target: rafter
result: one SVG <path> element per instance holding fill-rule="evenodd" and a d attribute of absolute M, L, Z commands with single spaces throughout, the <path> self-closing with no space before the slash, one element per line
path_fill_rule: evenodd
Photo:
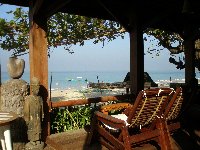
<path fill-rule="evenodd" d="M 44 2 L 44 0 L 36 0 L 36 2 L 35 3 L 32 11 L 33 15 L 36 15 L 39 11 L 41 9 L 42 5 Z"/>
<path fill-rule="evenodd" d="M 43 8 L 43 15 L 44 13 L 46 18 L 47 16 L 47 18 L 51 16 L 56 13 L 67 4 L 71 2 L 73 0 L 57 0 L 53 2 L 52 3 L 45 6 L 45 8 Z"/>
<path fill-rule="evenodd" d="M 110 10 L 112 9 L 110 9 L 100 0 L 98 0 L 98 2 L 109 14 L 113 17 L 115 21 L 119 22 L 128 32 L 129 30 L 129 26 L 125 25 L 127 24 L 125 23 L 116 15 Z"/>

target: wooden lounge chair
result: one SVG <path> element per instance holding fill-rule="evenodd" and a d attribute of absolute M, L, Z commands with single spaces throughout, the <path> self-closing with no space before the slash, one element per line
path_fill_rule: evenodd
<path fill-rule="evenodd" d="M 163 114 L 167 121 L 169 131 L 172 132 L 180 128 L 179 116 L 181 112 L 182 102 L 183 104 L 183 99 L 182 88 L 180 87 L 178 87 L 173 95 L 171 99 L 167 105 Z"/>
<path fill-rule="evenodd" d="M 128 107 L 124 112 L 124 114 L 116 115 L 108 115 L 103 113 L 99 111 L 96 111 L 91 125 L 91 130 L 87 140 L 88 145 L 92 140 L 92 137 L 95 137 L 96 133 L 98 133 L 98 137 L 101 143 L 108 148 L 113 150 L 120 149 L 125 149 L 129 150 L 142 144 L 153 139 L 159 139 L 161 148 L 167 150 L 171 148 L 169 138 L 169 134 L 166 123 L 165 118 L 156 116 L 165 108 L 164 104 L 168 104 L 168 102 L 171 98 L 173 91 L 173 89 L 166 88 L 166 89 L 143 90 L 139 92 L 134 104 L 133 106 L 128 105 Z M 146 128 L 147 130 L 156 119 L 155 128 L 153 129 L 142 132 L 141 129 Z"/>

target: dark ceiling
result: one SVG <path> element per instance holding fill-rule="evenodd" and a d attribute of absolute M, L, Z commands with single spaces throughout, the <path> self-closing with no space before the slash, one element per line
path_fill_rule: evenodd
<path fill-rule="evenodd" d="M 44 15 L 45 17 L 49 17 L 57 12 L 61 12 L 79 15 L 98 18 L 120 22 L 126 29 L 131 30 L 131 28 L 134 24 L 136 20 L 143 29 L 149 28 L 156 28 L 168 30 L 180 33 L 182 32 L 186 24 L 192 24 L 194 28 L 199 28 L 200 24 L 199 25 L 200 13 L 200 1 L 194 0 L 131 0 L 86 0 L 35 0 L 35 5 L 37 2 L 38 9 L 37 14 Z M 31 4 L 29 0 L 0 0 L 0 3 L 22 6 L 27 8 Z"/>

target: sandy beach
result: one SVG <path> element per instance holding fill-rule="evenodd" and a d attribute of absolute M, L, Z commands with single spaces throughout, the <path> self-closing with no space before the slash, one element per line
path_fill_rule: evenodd
<path fill-rule="evenodd" d="M 88 98 L 99 97 L 105 96 L 118 95 L 125 94 L 125 88 L 106 89 L 98 89 L 90 88 L 86 88 L 81 90 L 73 89 L 66 89 L 62 90 L 56 89 L 51 91 L 51 101 L 55 101 L 72 100 Z"/>
<path fill-rule="evenodd" d="M 58 90 L 60 89 L 55 89 L 51 91 L 51 101 L 57 101 L 72 100 L 81 99 L 97 97 L 108 96 L 119 95 L 126 94 L 126 88 L 119 88 L 105 89 L 89 88 L 85 88 L 81 90 L 75 89 L 66 89 Z M 166 84 L 159 84 L 159 87 L 169 87 L 169 84 L 165 83 Z"/>
<path fill-rule="evenodd" d="M 88 88 L 85 87 L 80 90 L 72 88 L 65 89 L 59 90 L 61 89 L 53 89 L 51 92 L 51 101 L 57 101 L 72 100 L 81 99 L 97 97 L 108 96 L 117 95 L 126 94 L 126 89 L 124 88 L 114 88 L 100 89 L 88 87 Z M 170 87 L 170 83 L 175 83 L 173 84 L 181 83 L 181 84 L 185 82 L 184 79 L 176 79 L 172 81 L 168 80 L 160 80 L 156 82 L 158 85 L 158 87 Z M 200 85 L 200 82 L 199 83 Z"/>

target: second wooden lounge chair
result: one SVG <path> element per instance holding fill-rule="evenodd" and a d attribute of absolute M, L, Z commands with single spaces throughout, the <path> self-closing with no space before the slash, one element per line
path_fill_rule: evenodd
<path fill-rule="evenodd" d="M 128 107 L 123 114 L 117 115 L 108 115 L 103 113 L 99 111 L 96 111 L 91 125 L 91 129 L 87 143 L 90 143 L 97 132 L 98 133 L 98 137 L 101 143 L 108 148 L 114 150 L 121 149 L 125 149 L 129 150 L 155 138 L 160 140 L 161 142 L 159 143 L 162 149 L 170 149 L 169 134 L 167 128 L 165 119 L 161 117 L 156 117 L 165 107 L 164 105 L 168 104 L 169 100 L 170 100 L 173 93 L 173 89 L 166 88 L 164 89 L 144 90 L 140 91 L 134 103 L 132 106 L 128 105 Z M 142 132 L 142 128 L 148 129 L 155 120 L 157 120 L 155 124 L 157 128 L 153 128 L 153 129 Z M 167 143 L 163 143 L 162 140 Z"/>
<path fill-rule="evenodd" d="M 183 97 L 182 88 L 180 87 L 178 87 L 174 93 L 171 99 L 167 105 L 163 114 L 167 121 L 168 126 L 168 130 L 171 132 L 173 132 L 178 129 L 180 128 L 180 123 L 179 118 L 180 120 L 179 115 L 180 117 L 183 101 Z"/>

